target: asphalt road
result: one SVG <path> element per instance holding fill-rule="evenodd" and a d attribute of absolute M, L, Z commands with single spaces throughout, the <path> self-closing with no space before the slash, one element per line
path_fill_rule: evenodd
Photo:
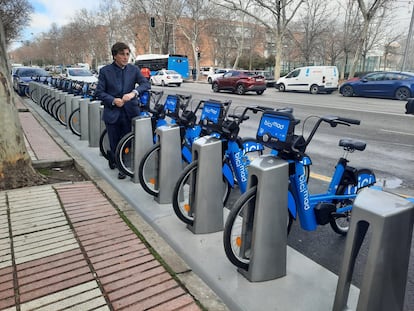
<path fill-rule="evenodd" d="M 166 94 L 192 94 L 194 106 L 201 99 L 232 100 L 231 110 L 241 111 L 241 106 L 258 105 L 277 107 L 292 107 L 296 118 L 302 120 L 297 131 L 303 130 L 306 136 L 315 119 L 304 120 L 309 116 L 337 115 L 361 120 L 361 125 L 357 126 L 331 128 L 327 125 L 321 126 L 314 138 L 307 151 L 311 158 L 313 163 L 311 170 L 323 178 L 311 178 L 310 187 L 313 192 L 322 191 L 327 184 L 322 176 L 331 176 L 338 158 L 344 153 L 338 145 L 339 138 L 349 137 L 367 142 L 367 150 L 349 155 L 350 165 L 360 168 L 364 167 L 372 169 L 375 173 L 379 184 L 384 185 L 388 190 L 414 198 L 414 115 L 405 115 L 405 101 L 357 97 L 345 98 L 337 93 L 312 95 L 304 93 L 281 93 L 272 88 L 265 91 L 263 95 L 259 96 L 254 93 L 241 96 L 225 92 L 213 93 L 209 84 L 186 83 L 179 87 L 162 88 Z M 289 245 L 330 270 L 337 274 L 341 264 L 346 239 L 333 232 L 329 225 L 321 227 L 312 232 L 306 232 L 300 228 L 299 224 L 295 222 L 288 240 Z M 404 311 L 414 310 L 414 238 L 412 242 Z M 353 284 L 360 285 L 369 245 L 369 232 L 358 256 L 353 276 Z M 254 136 L 259 117 L 254 115 L 242 125 L 241 136 Z M 239 193 L 233 192 L 231 200 L 237 199 Z"/>

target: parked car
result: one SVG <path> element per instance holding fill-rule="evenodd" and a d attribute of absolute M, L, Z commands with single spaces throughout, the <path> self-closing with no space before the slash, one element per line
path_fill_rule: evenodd
<path fill-rule="evenodd" d="M 21 96 L 25 96 L 25 90 L 28 86 L 30 82 L 39 77 L 41 77 L 44 79 L 50 77 L 50 74 L 45 70 L 41 68 L 29 67 L 17 67 L 12 76 L 14 90 Z"/>
<path fill-rule="evenodd" d="M 322 92 L 330 94 L 338 89 L 338 80 L 339 76 L 337 66 L 309 66 L 297 68 L 290 72 L 285 76 L 279 78 L 275 85 L 275 86 L 280 92 L 289 91 L 304 91 L 313 94 L 322 93 Z"/>
<path fill-rule="evenodd" d="M 90 83 L 94 83 L 98 82 L 98 78 L 89 70 L 85 68 L 79 67 L 69 67 L 65 69 L 65 71 L 64 76 L 69 79 L 77 81 Z"/>
<path fill-rule="evenodd" d="M 339 91 L 342 95 L 347 97 L 352 96 L 360 96 L 386 98 L 394 98 L 400 100 L 406 100 L 409 98 L 414 97 L 414 73 L 393 71 L 391 72 L 382 71 L 380 72 L 375 72 L 367 74 L 359 79 L 349 80 L 343 83 L 340 87 Z"/>
<path fill-rule="evenodd" d="M 256 71 L 256 74 L 265 76 L 264 77 L 266 82 L 266 86 L 269 87 L 275 87 L 276 81 L 272 72 L 268 71 Z"/>
<path fill-rule="evenodd" d="M 158 71 L 155 74 L 150 77 L 150 81 L 152 85 L 159 85 L 164 86 L 175 85 L 180 86 L 183 81 L 183 79 L 181 75 L 177 72 L 173 70 L 167 70 L 163 69 Z"/>
<path fill-rule="evenodd" d="M 216 68 L 213 73 L 209 73 L 207 77 L 207 82 L 210 84 L 218 78 L 223 76 L 226 73 L 232 69 L 224 69 Z"/>
<path fill-rule="evenodd" d="M 212 84 L 212 89 L 214 92 L 218 92 L 222 90 L 226 90 L 234 92 L 240 95 L 242 95 L 248 92 L 255 92 L 259 95 L 263 94 L 266 89 L 266 84 L 264 76 L 258 75 L 253 72 L 238 70 L 232 70 L 224 74 L 224 76 L 217 79 Z"/>

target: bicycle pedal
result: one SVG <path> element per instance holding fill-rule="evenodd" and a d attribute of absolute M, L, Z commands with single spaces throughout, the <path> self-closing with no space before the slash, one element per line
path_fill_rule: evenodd
<path fill-rule="evenodd" d="M 316 206 L 314 210 L 317 223 L 320 225 L 325 225 L 329 223 L 332 217 L 332 215 L 336 210 L 336 208 L 334 204 L 330 203 L 325 203 L 321 202 Z"/>

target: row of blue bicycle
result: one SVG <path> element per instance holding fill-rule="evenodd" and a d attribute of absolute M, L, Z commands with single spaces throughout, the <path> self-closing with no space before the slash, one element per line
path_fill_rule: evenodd
<path fill-rule="evenodd" d="M 232 263 L 241 268 L 247 269 L 249 264 L 249 248 L 244 246 L 242 251 L 240 246 L 243 242 L 252 239 L 245 234 L 252 231 L 241 230 L 245 218 L 253 216 L 257 187 L 248 188 L 248 167 L 253 159 L 264 154 L 268 154 L 286 160 L 289 165 L 289 177 L 287 233 L 289 233 L 293 220 L 299 219 L 301 227 L 305 230 L 316 230 L 317 226 L 329 224 L 336 233 L 345 235 L 349 228 L 353 201 L 361 188 L 374 185 L 376 181 L 374 172 L 367 168 L 358 169 L 348 165 L 347 155 L 355 151 L 364 151 L 366 142 L 345 138 L 339 140 L 339 145 L 344 151 L 344 155 L 337 162 L 331 180 L 325 192 L 311 195 L 308 185 L 311 161 L 310 157 L 306 154 L 306 150 L 320 126 L 324 123 L 331 127 L 356 125 L 361 124 L 359 120 L 334 116 L 314 117 L 314 124 L 309 134 L 305 137 L 303 132 L 299 135 L 294 132 L 300 121 L 295 118 L 292 109 L 286 108 L 275 109 L 268 107 L 255 106 L 242 108 L 239 114 L 229 113 L 231 101 L 202 100 L 193 109 L 189 109 L 191 96 L 177 95 L 167 95 L 164 104 L 160 104 L 161 93 L 151 91 L 143 101 L 145 106 L 149 103 L 157 108 L 147 108 L 146 112 L 153 118 L 154 144 L 142 158 L 138 171 L 140 184 L 147 193 L 155 196 L 159 193 L 158 166 L 161 145 L 156 140 L 155 130 L 158 126 L 167 124 L 180 127 L 183 170 L 177 179 L 172 198 L 173 209 L 178 218 L 187 224 L 192 225 L 196 216 L 192 205 L 200 160 L 191 160 L 191 147 L 196 139 L 209 134 L 222 142 L 222 179 L 223 187 L 222 200 L 225 207 L 231 190 L 237 187 L 241 195 L 231 208 L 224 229 L 223 241 L 226 254 Z M 116 153 L 116 162 L 121 171 L 132 177 L 134 172 L 131 150 L 135 135 L 132 131 L 121 140 Z M 261 114 L 256 136 L 252 138 L 239 137 L 240 126 L 252 114 Z"/>
<path fill-rule="evenodd" d="M 345 235 L 349 228 L 353 202 L 360 188 L 373 186 L 376 181 L 374 173 L 368 168 L 358 169 L 348 165 L 347 154 L 357 151 L 363 151 L 366 146 L 365 142 L 348 138 L 339 140 L 339 145 L 344 151 L 344 155 L 337 162 L 330 182 L 325 192 L 316 194 L 310 193 L 308 182 L 312 162 L 306 150 L 320 126 L 325 123 L 331 127 L 358 125 L 361 121 L 338 116 L 308 117 L 304 123 L 314 119 L 312 130 L 305 136 L 303 123 L 302 131 L 299 135 L 297 128 L 300 121 L 295 118 L 293 110 L 289 108 L 274 109 L 269 107 L 255 106 L 230 109 L 232 101 L 201 100 L 192 108 L 191 95 L 166 95 L 162 104 L 163 92 L 151 91 L 141 94 L 141 116 L 151 118 L 154 145 L 143 156 L 138 169 L 140 183 L 144 190 L 155 197 L 159 193 L 158 164 L 161 147 L 156 134 L 156 129 L 164 125 L 179 127 L 180 131 L 183 170 L 177 178 L 172 197 L 172 206 L 177 217 L 186 224 L 192 225 L 195 217 L 193 206 L 194 189 L 199 165 L 199 159 L 193 160 L 191 151 L 193 143 L 202 136 L 209 135 L 220 141 L 222 146 L 222 194 L 223 206 L 226 205 L 231 189 L 238 188 L 241 195 L 231 208 L 224 227 L 223 242 L 226 254 L 230 261 L 238 267 L 248 270 L 250 255 L 246 242 L 250 240 L 249 231 L 241 229 L 247 218 L 253 217 L 257 192 L 257 186 L 248 187 L 248 168 L 252 160 L 264 154 L 284 159 L 288 162 L 289 169 L 288 206 L 287 233 L 289 233 L 293 220 L 299 219 L 301 227 L 305 230 L 316 230 L 317 226 L 329 224 L 336 233 Z M 132 177 L 135 173 L 133 158 L 134 131 L 122 138 L 115 153 L 115 160 L 118 167 L 122 172 Z M 38 103 L 62 124 L 64 112 L 60 101 L 44 95 Z M 260 114 L 261 118 L 257 128 L 256 137 L 248 138 L 239 136 L 241 124 L 252 114 Z M 73 83 L 69 91 L 88 98 L 93 98 L 94 85 Z M 103 156 L 108 157 L 108 144 L 105 129 L 100 137 L 100 149 Z M 66 83 L 59 81 L 53 86 L 58 88 Z M 71 111 L 72 123 L 78 124 Z M 33 99 L 39 98 L 30 94 Z"/>

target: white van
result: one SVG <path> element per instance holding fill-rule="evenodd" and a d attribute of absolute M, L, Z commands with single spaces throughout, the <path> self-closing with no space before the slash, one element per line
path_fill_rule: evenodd
<path fill-rule="evenodd" d="M 279 78 L 275 86 L 280 91 L 306 91 L 312 94 L 316 94 L 321 92 L 325 92 L 329 94 L 338 89 L 338 70 L 336 66 L 310 66 L 306 67 L 301 67 L 289 72 L 286 76 Z"/>

